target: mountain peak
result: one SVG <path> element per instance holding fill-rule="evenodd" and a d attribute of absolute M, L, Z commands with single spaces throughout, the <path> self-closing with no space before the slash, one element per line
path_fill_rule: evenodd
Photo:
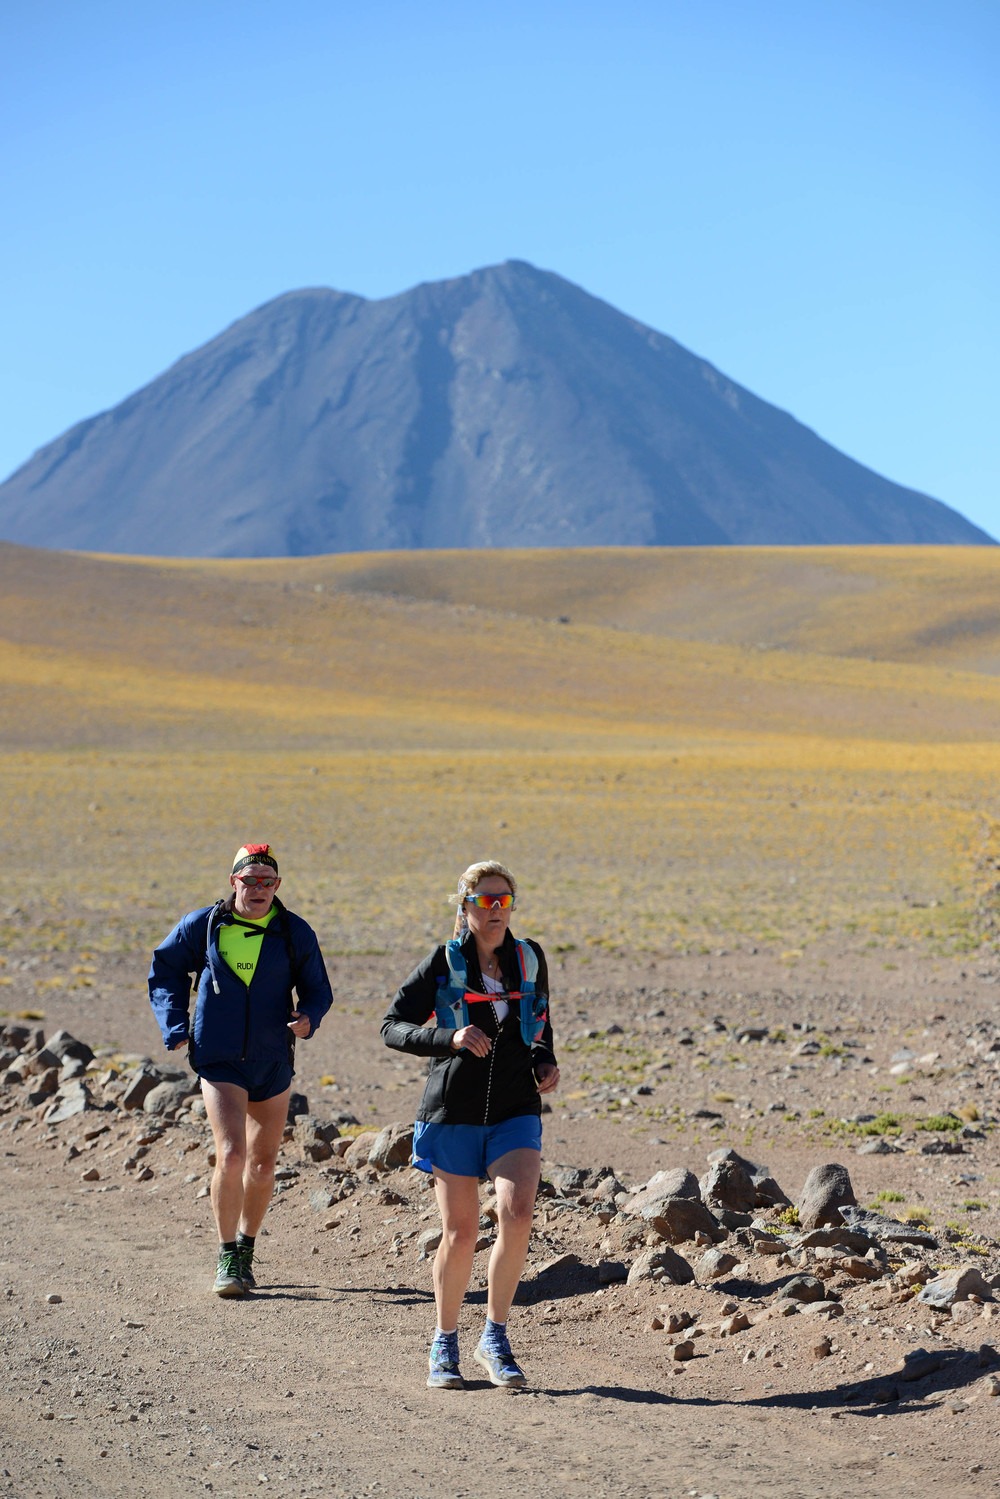
<path fill-rule="evenodd" d="M 82 422 L 42 449 L 0 487 L 0 537 L 23 544 L 159 555 L 256 556 L 426 547 L 955 542 L 987 543 L 991 539 L 943 504 L 875 475 L 675 343 L 552 272 L 515 259 L 378 300 L 321 287 L 291 290 L 252 311 L 109 412 Z"/>

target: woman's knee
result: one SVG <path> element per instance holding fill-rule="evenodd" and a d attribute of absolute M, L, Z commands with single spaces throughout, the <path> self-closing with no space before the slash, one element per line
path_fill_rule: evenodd
<path fill-rule="evenodd" d="M 499 1228 L 523 1229 L 530 1226 L 533 1218 L 535 1202 L 535 1192 L 523 1189 L 517 1189 L 508 1193 L 498 1194 L 497 1211 Z"/>

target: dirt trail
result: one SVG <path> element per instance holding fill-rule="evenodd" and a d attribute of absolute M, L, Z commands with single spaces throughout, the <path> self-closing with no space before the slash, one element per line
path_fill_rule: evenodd
<path fill-rule="evenodd" d="M 544 1262 L 568 1250 L 589 1266 L 617 1252 L 594 1217 L 540 1205 L 524 1303 L 512 1314 L 511 1339 L 532 1383 L 526 1392 L 497 1391 L 479 1379 L 470 1355 L 483 1313 L 483 1254 L 461 1328 L 466 1392 L 427 1392 L 423 1365 L 433 1316 L 430 1261 L 418 1258 L 415 1235 L 436 1222 L 426 1185 L 408 1169 L 364 1180 L 353 1196 L 321 1213 L 308 1200 L 321 1176 L 286 1147 L 282 1160 L 300 1171 L 276 1197 L 258 1253 L 261 1291 L 247 1301 L 223 1302 L 208 1293 L 215 1250 L 207 1200 L 206 1132 L 196 1121 L 170 1126 L 146 1157 L 153 1175 L 143 1183 L 124 1165 L 142 1118 L 92 1112 L 51 1128 L 16 1110 L 0 1117 L 0 1318 L 6 1363 L 0 1398 L 0 1494 L 19 1499 L 274 1494 L 294 1499 L 359 1499 L 365 1495 L 576 1496 L 856 1499 L 873 1494 L 920 1499 L 945 1482 L 953 1499 L 997 1494 L 993 1465 L 1000 1400 L 988 1398 L 989 1365 L 976 1351 L 1000 1340 L 991 1307 L 959 1324 L 865 1288 L 844 1290 L 845 1316 L 826 1324 L 798 1314 L 727 1337 L 705 1335 L 689 1363 L 673 1362 L 670 1337 L 649 1327 L 658 1306 L 693 1310 L 707 1330 L 744 1286 L 545 1284 Z M 752 1053 L 731 1044 L 713 1053 L 709 1016 L 726 1010 L 729 977 L 676 968 L 669 1021 L 672 1068 L 657 1085 L 683 1110 L 683 1123 L 621 1123 L 600 1084 L 583 1084 L 587 1026 L 608 1025 L 608 994 L 639 987 L 643 977 L 612 962 L 565 975 L 565 992 L 593 996 L 563 1003 L 564 1094 L 546 1123 L 546 1160 L 586 1165 L 607 1162 L 631 1185 L 670 1164 L 703 1171 L 706 1154 L 720 1144 L 745 1144 L 735 1101 L 720 1128 L 693 1117 L 704 1100 L 703 1063 L 711 1062 L 736 1090 L 755 1091 L 758 1128 L 767 1098 L 779 1096 L 784 1112 L 766 1115 L 771 1169 L 792 1194 L 819 1160 L 846 1159 L 863 1202 L 882 1184 L 900 1183 L 942 1223 L 957 1194 L 976 1192 L 991 1227 L 997 1216 L 998 1148 L 990 1128 L 959 1157 L 924 1157 L 917 1145 L 890 1156 L 858 1157 L 855 1141 L 806 1138 L 808 1108 L 847 1115 L 864 1104 L 867 1072 L 858 1057 L 803 1058 L 790 1070 L 778 1045 Z M 377 1047 L 378 960 L 358 991 L 340 974 L 342 1009 L 302 1057 L 301 1082 L 317 1114 L 348 1105 L 379 1124 L 409 1117 L 417 1092 L 416 1071 Z M 996 1069 L 968 1067 L 963 1030 L 979 1012 L 996 1014 L 995 976 L 969 977 L 956 964 L 934 976 L 940 1065 L 908 1086 L 911 1111 L 949 1107 L 976 1088 L 986 1117 L 996 1108 Z M 907 971 L 884 974 L 879 1002 L 867 1014 L 864 1046 L 883 1065 L 914 1022 L 905 1000 L 920 978 L 916 959 Z M 105 990 L 100 1009 L 119 1037 L 155 1039 L 124 981 L 117 998 Z M 939 1371 L 924 1382 L 888 1388 L 903 1355 L 922 1346 L 942 1353 Z M 826 978 L 829 995 L 873 986 L 876 972 L 848 962 Z M 629 1038 L 649 1038 L 655 1001 L 643 994 L 625 1019 Z M 790 1014 L 823 1004 L 823 993 L 786 984 Z M 746 1011 L 780 1004 L 762 966 Z M 767 1274 L 759 1268 L 748 1306 L 768 1303 Z M 811 1350 L 823 1334 L 833 1339 L 832 1354 L 818 1361 Z M 320 1090 L 319 1071 L 335 1068 L 339 1091 Z M 100 1038 L 76 1016 L 70 1027 L 92 1044 Z M 53 1012 L 46 1030 L 71 1019 Z M 677 1044 L 686 1026 L 697 1044 Z M 977 1185 L 954 1185 L 964 1171 Z"/>

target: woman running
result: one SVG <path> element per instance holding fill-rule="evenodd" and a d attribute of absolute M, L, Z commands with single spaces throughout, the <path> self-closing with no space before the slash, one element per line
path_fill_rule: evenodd
<path fill-rule="evenodd" d="M 506 1322 L 526 1259 L 541 1165 L 541 1095 L 556 1089 L 559 1079 L 548 1014 L 548 978 L 545 957 L 537 942 L 515 939 L 508 929 L 516 895 L 516 880 L 507 868 L 494 860 L 472 864 L 460 878 L 453 900 L 458 906 L 453 940 L 434 949 L 401 986 L 380 1028 L 387 1046 L 431 1058 L 414 1134 L 413 1165 L 432 1174 L 443 1229 L 433 1269 L 437 1324 L 429 1352 L 429 1388 L 464 1388 L 459 1368 L 458 1317 L 471 1276 L 479 1223 L 479 1181 L 489 1178 L 497 1193 L 497 1235 L 488 1264 L 487 1321 L 474 1357 L 497 1387 L 522 1386 L 527 1382 L 509 1347 Z"/>

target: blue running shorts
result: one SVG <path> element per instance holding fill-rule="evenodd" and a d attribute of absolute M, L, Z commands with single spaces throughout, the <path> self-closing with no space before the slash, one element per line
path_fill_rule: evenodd
<path fill-rule="evenodd" d="M 209 1082 L 234 1084 L 247 1092 L 249 1102 L 258 1103 L 279 1095 L 290 1087 L 293 1075 L 293 1066 L 287 1058 L 266 1059 L 262 1062 L 242 1062 L 238 1063 L 220 1062 L 198 1065 L 197 1072 L 202 1079 Z"/>
<path fill-rule="evenodd" d="M 513 1117 L 493 1126 L 459 1125 L 419 1122 L 415 1124 L 411 1163 L 414 1167 L 429 1173 L 436 1167 L 445 1173 L 487 1180 L 489 1167 L 505 1154 L 513 1149 L 526 1148 L 541 1151 L 542 1130 L 540 1117 L 534 1113 Z"/>

